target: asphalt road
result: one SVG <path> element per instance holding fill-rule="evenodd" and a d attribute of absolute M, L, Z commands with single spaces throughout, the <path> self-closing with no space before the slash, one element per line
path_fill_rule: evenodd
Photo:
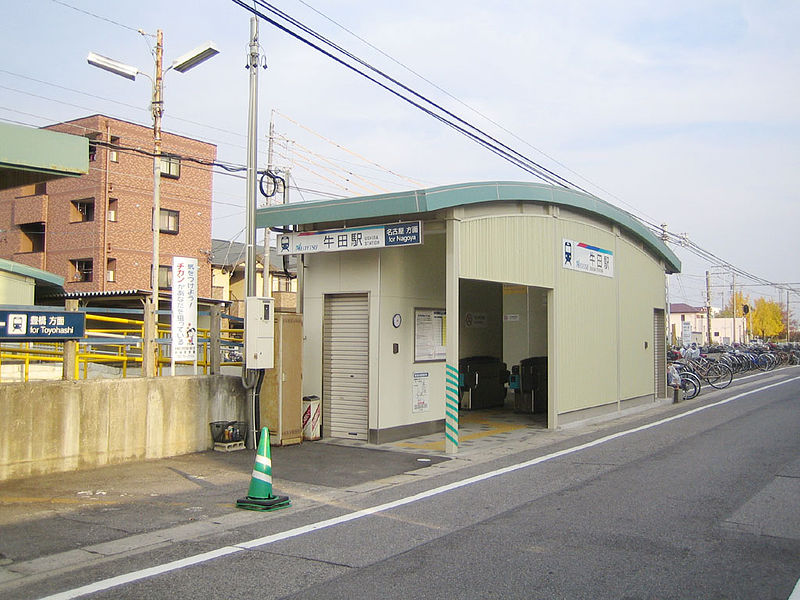
<path fill-rule="evenodd" d="M 310 509 L 260 514 L 215 535 L 191 536 L 77 570 L 61 569 L 8 591 L 2 597 L 35 598 L 66 591 L 65 598 L 93 591 L 81 586 L 99 582 L 91 598 L 497 598 L 704 598 L 789 599 L 800 575 L 800 428 L 800 372 L 794 369 L 740 383 L 733 389 L 649 415 L 584 432 L 571 438 L 554 438 L 553 443 L 459 469 L 441 469 L 441 473 L 318 504 Z"/>

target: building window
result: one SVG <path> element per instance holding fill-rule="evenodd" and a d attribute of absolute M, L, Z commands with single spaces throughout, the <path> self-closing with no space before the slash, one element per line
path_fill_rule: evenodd
<path fill-rule="evenodd" d="M 73 280 L 77 282 L 91 282 L 93 279 L 93 259 L 76 259 L 70 261 L 71 264 L 74 270 Z"/>
<path fill-rule="evenodd" d="M 108 221 L 112 222 L 116 222 L 118 219 L 118 198 L 109 198 L 108 203 L 108 208 L 107 217 Z"/>
<path fill-rule="evenodd" d="M 112 162 L 119 162 L 118 154 L 118 150 L 115 148 L 109 148 L 109 160 Z M 113 146 L 118 146 L 121 139 L 117 136 L 110 136 L 110 144 Z"/>
<path fill-rule="evenodd" d="M 684 322 L 685 320 L 685 314 L 681 314 L 680 317 L 681 322 Z"/>
<path fill-rule="evenodd" d="M 160 209 L 160 213 L 159 228 L 162 233 L 177 234 L 179 233 L 179 211 L 164 209 Z"/>
<path fill-rule="evenodd" d="M 106 268 L 106 281 L 111 282 L 116 282 L 116 259 L 112 258 L 108 258 Z"/>
<path fill-rule="evenodd" d="M 171 178 L 177 179 L 180 177 L 181 157 L 174 155 L 163 154 L 161 157 L 161 167 L 160 165 L 161 176 Z"/>
<path fill-rule="evenodd" d="M 95 142 L 90 140 L 89 145 L 89 161 L 92 162 L 96 161 L 97 153 L 97 146 Z"/>
<path fill-rule="evenodd" d="M 171 266 L 160 265 L 158 269 L 158 285 L 159 289 L 171 289 L 172 283 L 172 270 Z"/>
<path fill-rule="evenodd" d="M 21 237 L 20 252 L 31 253 L 44 251 L 45 231 L 45 223 L 32 223 L 20 225 Z"/>
<path fill-rule="evenodd" d="M 94 220 L 94 198 L 86 198 L 88 199 L 75 200 L 71 202 L 72 207 L 71 210 L 71 222 L 86 222 Z"/>

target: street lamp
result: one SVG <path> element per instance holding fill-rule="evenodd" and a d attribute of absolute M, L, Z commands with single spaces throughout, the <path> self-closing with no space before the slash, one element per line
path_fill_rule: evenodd
<path fill-rule="evenodd" d="M 86 59 L 89 64 L 134 81 L 138 73 L 148 77 L 152 83 L 152 99 L 151 106 L 153 118 L 154 147 L 153 158 L 153 212 L 152 225 L 153 233 L 151 277 L 150 283 L 152 292 L 145 321 L 149 326 L 149 334 L 145 335 L 147 348 L 143 349 L 143 369 L 145 376 L 154 376 L 156 372 L 156 351 L 158 295 L 158 278 L 160 259 L 159 241 L 160 231 L 160 180 L 161 146 L 161 119 L 163 112 L 163 76 L 165 72 L 162 67 L 163 55 L 163 32 L 159 29 L 156 34 L 155 63 L 155 72 L 153 78 L 133 66 L 90 52 Z M 175 60 L 165 71 L 172 69 L 182 73 L 188 71 L 220 52 L 212 42 L 208 42 Z M 139 33 L 146 35 L 141 29 Z"/>

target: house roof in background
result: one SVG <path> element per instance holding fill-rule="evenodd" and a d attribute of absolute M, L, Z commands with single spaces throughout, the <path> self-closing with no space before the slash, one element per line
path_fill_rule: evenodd
<path fill-rule="evenodd" d="M 691 313 L 705 313 L 705 307 L 694 307 L 684 303 L 674 303 L 670 305 L 670 313 L 684 314 Z"/>

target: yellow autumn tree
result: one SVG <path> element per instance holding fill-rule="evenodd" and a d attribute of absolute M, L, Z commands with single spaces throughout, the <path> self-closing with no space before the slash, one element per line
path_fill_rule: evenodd
<path fill-rule="evenodd" d="M 722 318 L 730 318 L 734 316 L 733 314 L 734 300 L 735 298 L 736 317 L 740 317 L 744 316 L 743 309 L 743 305 L 751 305 L 749 296 L 744 296 L 743 292 L 737 291 L 732 298 L 731 297 L 724 308 L 717 312 L 714 316 Z"/>
<path fill-rule="evenodd" d="M 755 305 L 752 311 L 752 331 L 754 335 L 764 339 L 769 339 L 780 335 L 785 331 L 785 327 L 783 319 L 783 312 L 781 307 L 776 301 L 760 298 L 755 301 Z"/>

